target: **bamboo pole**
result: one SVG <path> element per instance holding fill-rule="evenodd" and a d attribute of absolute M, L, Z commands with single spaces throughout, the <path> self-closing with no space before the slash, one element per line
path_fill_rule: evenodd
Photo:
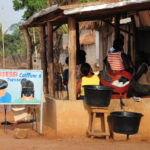
<path fill-rule="evenodd" d="M 72 100 L 76 100 L 76 53 L 77 49 L 76 40 L 76 22 L 74 18 L 70 17 L 69 17 L 68 21 L 69 31 L 69 44 L 68 48 L 69 52 L 68 50 L 69 54 L 69 99 Z"/>

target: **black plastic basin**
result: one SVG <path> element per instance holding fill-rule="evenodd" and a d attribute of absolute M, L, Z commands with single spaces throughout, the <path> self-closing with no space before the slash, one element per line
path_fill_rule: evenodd
<path fill-rule="evenodd" d="M 110 100 L 112 95 L 113 89 L 112 87 L 103 86 L 89 85 L 88 86 L 84 86 L 85 92 L 85 100 L 87 105 L 91 106 L 102 107 L 106 107 L 110 104 Z"/>
<path fill-rule="evenodd" d="M 139 128 L 141 117 L 144 116 L 140 113 L 130 112 L 122 111 L 118 111 L 116 112 L 111 112 L 110 117 L 111 115 L 112 124 L 112 128 L 114 132 L 122 134 L 126 134 L 128 135 L 137 133 Z"/>

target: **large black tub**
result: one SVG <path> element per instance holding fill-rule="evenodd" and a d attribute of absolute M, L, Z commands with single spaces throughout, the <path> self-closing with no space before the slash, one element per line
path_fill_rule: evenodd
<path fill-rule="evenodd" d="M 111 112 L 110 114 L 112 122 L 112 128 L 114 132 L 122 134 L 126 134 L 128 135 L 137 133 L 139 128 L 141 117 L 144 116 L 140 113 L 131 112 L 121 111 L 117 111 L 115 112 Z"/>
<path fill-rule="evenodd" d="M 85 96 L 86 104 L 90 106 L 102 107 L 106 107 L 110 104 L 110 100 L 112 95 L 113 88 L 111 87 L 104 86 L 88 85 L 89 86 L 84 86 L 85 92 Z"/>

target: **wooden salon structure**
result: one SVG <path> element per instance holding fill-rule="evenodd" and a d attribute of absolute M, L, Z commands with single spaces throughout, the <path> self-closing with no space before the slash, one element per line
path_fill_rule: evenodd
<path fill-rule="evenodd" d="M 101 24 L 99 27 L 95 22 L 95 27 L 99 32 L 99 46 L 99 56 L 100 69 L 103 69 L 103 59 L 106 54 L 107 47 L 113 41 L 113 37 L 117 36 L 120 32 L 124 34 L 126 42 L 125 45 L 126 51 L 131 57 L 133 62 L 135 62 L 135 58 L 137 51 L 140 51 L 141 46 L 139 42 L 139 37 L 144 32 L 145 33 L 140 40 L 147 48 L 143 48 L 144 52 L 150 53 L 147 49 L 149 49 L 148 42 L 144 44 L 143 40 L 148 41 L 150 36 L 146 35 L 150 32 L 150 0 L 117 0 L 113 1 L 109 0 L 104 0 L 96 2 L 79 4 L 67 5 L 64 6 L 54 5 L 46 9 L 42 10 L 29 18 L 25 23 L 23 23 L 20 29 L 24 30 L 25 37 L 27 45 L 27 50 L 28 68 L 32 70 L 32 49 L 34 45 L 31 40 L 31 36 L 29 33 L 29 28 L 36 27 L 40 27 L 40 46 L 41 64 L 44 75 L 44 92 L 47 96 L 44 105 L 44 123 L 50 126 L 56 130 L 58 135 L 85 135 L 88 124 L 88 113 L 85 105 L 82 100 L 76 100 L 76 52 L 79 48 L 79 23 L 86 21 L 86 22 L 90 21 L 101 22 Z M 69 64 L 69 100 L 59 100 L 55 98 L 54 89 L 54 61 L 53 57 L 54 53 L 53 48 L 53 33 L 64 24 L 68 24 L 68 28 L 69 38 L 68 42 Z M 142 136 L 147 134 L 150 127 L 146 126 L 150 123 L 148 120 L 150 112 L 150 103 L 148 103 L 148 98 L 143 98 L 141 102 L 137 103 L 132 100 L 123 100 L 125 105 L 124 109 L 127 110 L 144 113 L 144 115 L 139 132 Z M 120 110 L 119 100 L 115 99 L 111 101 L 109 109 L 111 111 L 116 110 Z M 126 21 L 121 24 L 121 20 Z"/>

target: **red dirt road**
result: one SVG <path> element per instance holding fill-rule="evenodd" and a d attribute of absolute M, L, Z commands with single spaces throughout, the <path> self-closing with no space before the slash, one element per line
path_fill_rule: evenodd
<path fill-rule="evenodd" d="M 55 131 L 49 127 L 43 126 L 43 134 L 42 136 L 38 134 L 35 130 L 32 130 L 32 125 L 30 124 L 20 124 L 22 125 L 18 125 L 8 126 L 8 133 L 4 133 L 4 126 L 0 125 L 0 150 L 150 150 L 150 142 L 148 141 L 135 141 L 131 140 L 125 141 L 115 141 L 111 139 L 107 141 L 104 139 L 95 138 L 93 139 L 86 137 L 57 137 Z M 16 139 L 14 136 L 14 129 L 16 128 L 27 128 L 28 130 L 28 138 L 24 139 Z M 0 121 L 4 121 L 4 114 L 0 112 Z M 10 113 L 9 112 L 8 119 L 12 120 L 12 114 Z"/>
<path fill-rule="evenodd" d="M 1 134 L 0 137 L 0 150 L 79 150 L 77 149 L 82 150 L 149 150 L 150 148 L 150 143 L 146 142 L 129 142 L 131 141 L 123 142 L 117 142 L 110 140 L 111 141 L 106 141 L 101 139 L 97 139 L 81 138 L 50 138 L 43 136 L 44 137 L 40 136 L 36 135 L 37 136 L 29 136 L 29 138 L 25 139 L 15 139 L 8 131 L 8 134 Z"/>

